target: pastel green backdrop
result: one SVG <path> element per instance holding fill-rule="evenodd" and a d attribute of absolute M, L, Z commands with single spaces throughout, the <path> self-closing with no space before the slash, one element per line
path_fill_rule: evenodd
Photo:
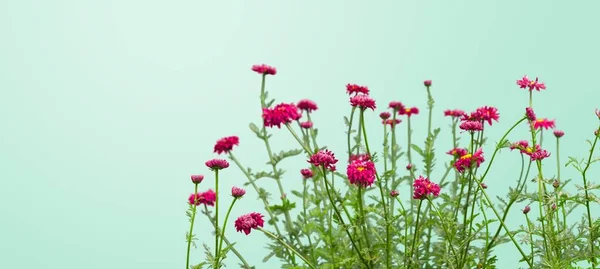
<path fill-rule="evenodd" d="M 343 115 L 349 113 L 344 84 L 355 83 L 369 86 L 381 112 L 391 99 L 425 109 L 424 79 L 432 79 L 436 108 L 434 125 L 442 127 L 446 136 L 448 120 L 441 117 L 441 110 L 451 108 L 470 110 L 482 105 L 498 106 L 501 114 L 500 123 L 494 125 L 485 149 L 488 153 L 503 132 L 521 116 L 527 103 L 527 92 L 517 88 L 514 81 L 524 75 L 539 76 L 549 90 L 534 94 L 534 105 L 539 116 L 557 119 L 557 127 L 565 131 L 561 159 L 569 155 L 582 156 L 597 124 L 593 111 L 599 105 L 596 81 L 600 42 L 597 34 L 599 1 L 582 1 L 203 1 L 199 0 L 161 1 L 40 1 L 24 0 L 0 2 L 0 175 L 1 183 L 0 268 L 183 268 L 185 259 L 186 199 L 193 188 L 188 175 L 201 172 L 207 176 L 200 189 L 212 187 L 213 177 L 203 163 L 214 156 L 211 146 L 222 136 L 239 135 L 242 144 L 234 150 L 247 167 L 262 168 L 267 154 L 248 129 L 248 122 L 260 123 L 259 90 L 260 76 L 248 70 L 252 64 L 265 63 L 276 66 L 279 72 L 268 80 L 268 88 L 279 101 L 295 102 L 302 98 L 310 98 L 321 106 L 314 116 L 321 143 L 330 145 L 341 157 L 344 153 Z M 235 233 L 231 222 L 227 233 L 251 264 L 263 269 L 280 267 L 274 259 L 263 265 L 265 235 Z M 502 152 L 488 182 L 492 194 L 503 194 L 518 174 L 516 153 Z M 242 185 L 245 180 L 236 167 L 222 173 L 223 204 L 230 202 L 227 192 L 232 185 Z M 287 163 L 286 189 L 300 187 L 299 169 L 307 165 L 301 157 Z M 499 268 L 515 268 L 519 255 L 508 244 L 498 249 Z M 232 216 L 263 209 L 251 190 L 234 210 Z M 297 146 L 286 130 L 274 130 L 276 150 Z M 207 220 L 200 215 L 196 235 L 211 246 Z M 439 169 L 447 158 L 441 153 L 451 147 L 448 138 L 438 141 Z M 415 117 L 417 141 L 422 141 L 425 114 Z M 369 112 L 374 139 L 378 139 L 377 113 Z M 516 207 L 512 227 L 517 227 L 523 220 Z M 202 248 L 193 251 L 194 262 L 201 261 Z M 238 267 L 234 255 L 227 262 L 230 268 Z M 510 139 L 526 139 L 524 129 Z M 564 177 L 575 176 L 573 168 L 567 168 Z M 260 183 L 275 191 L 273 181 Z"/>

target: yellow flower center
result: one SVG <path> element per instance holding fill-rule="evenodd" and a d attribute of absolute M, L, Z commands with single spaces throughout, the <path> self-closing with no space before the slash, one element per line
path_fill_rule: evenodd
<path fill-rule="evenodd" d="M 411 112 L 411 108 L 406 108 L 405 111 L 406 113 L 410 113 Z"/>
<path fill-rule="evenodd" d="M 540 123 L 544 121 L 545 120 L 541 118 L 536 120 L 539 124 Z"/>
<path fill-rule="evenodd" d="M 360 172 L 361 172 L 366 169 L 365 168 L 365 167 L 360 166 L 356 169 Z"/>
<path fill-rule="evenodd" d="M 524 150 L 528 153 L 532 153 L 533 151 L 534 150 L 530 147 L 528 147 Z"/>
<path fill-rule="evenodd" d="M 472 154 L 467 154 L 463 156 L 462 155 L 461 159 L 470 159 L 472 156 Z"/>

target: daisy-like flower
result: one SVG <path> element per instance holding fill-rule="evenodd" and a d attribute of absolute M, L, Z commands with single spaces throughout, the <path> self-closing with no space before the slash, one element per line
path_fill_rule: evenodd
<path fill-rule="evenodd" d="M 310 163 L 315 166 L 322 166 L 331 171 L 335 171 L 336 170 L 336 166 L 335 165 L 338 161 L 335 157 L 333 152 L 329 150 L 322 150 L 312 155 L 308 161 L 308 163 Z"/>
<path fill-rule="evenodd" d="M 371 186 L 375 179 L 375 166 L 373 162 L 369 160 L 353 160 L 347 167 L 347 175 L 350 183 L 364 188 Z"/>
<path fill-rule="evenodd" d="M 228 136 L 230 137 L 225 137 L 218 140 L 214 146 L 214 152 L 218 154 L 227 153 L 229 153 L 233 148 L 235 146 L 239 145 L 239 137 L 237 136 Z"/>
<path fill-rule="evenodd" d="M 432 80 L 426 80 L 423 82 L 425 87 L 430 87 L 432 84 Z"/>
<path fill-rule="evenodd" d="M 433 195 L 434 197 L 438 197 L 440 192 L 440 188 L 438 184 L 431 182 L 429 179 L 422 176 L 418 176 L 420 177 L 414 180 L 413 187 L 414 190 L 413 195 L 413 199 L 418 199 L 422 200 L 427 198 L 428 195 Z"/>
<path fill-rule="evenodd" d="M 462 117 L 466 114 L 463 110 L 457 109 L 453 109 L 455 110 L 445 110 L 444 112 L 444 116 L 448 116 L 454 118 L 458 118 Z"/>
<path fill-rule="evenodd" d="M 397 101 L 391 101 L 388 107 L 396 112 L 400 111 L 404 111 L 405 109 L 405 107 L 401 102 Z"/>
<path fill-rule="evenodd" d="M 311 121 L 308 121 L 304 122 L 300 122 L 300 127 L 304 129 L 309 129 L 313 127 L 313 123 Z"/>
<path fill-rule="evenodd" d="M 546 118 L 538 118 L 534 123 L 534 128 L 537 129 L 543 128 L 547 130 L 553 128 L 555 128 L 555 120 L 550 120 Z"/>
<path fill-rule="evenodd" d="M 564 131 L 556 129 L 553 132 L 553 133 L 556 138 L 560 138 L 560 137 L 564 136 Z"/>
<path fill-rule="evenodd" d="M 379 115 L 381 119 L 385 121 L 386 120 L 390 118 L 391 116 L 392 115 L 388 112 L 381 112 Z"/>
<path fill-rule="evenodd" d="M 476 112 L 479 117 L 480 121 L 487 121 L 487 123 L 491 126 L 492 124 L 492 120 L 498 122 L 499 118 L 498 108 L 488 106 L 484 106 L 477 109 Z"/>
<path fill-rule="evenodd" d="M 226 160 L 222 159 L 212 159 L 210 160 L 205 162 L 205 165 L 211 169 L 212 170 L 219 170 L 224 169 L 229 167 L 229 163 Z"/>
<path fill-rule="evenodd" d="M 208 206 L 214 206 L 214 204 L 216 200 L 216 194 L 212 189 L 208 189 L 210 190 L 203 192 L 189 195 L 188 202 L 191 206 L 195 204 L 197 206 L 201 204 L 204 204 Z"/>
<path fill-rule="evenodd" d="M 263 215 L 259 213 L 253 212 L 248 214 L 240 216 L 236 220 L 234 224 L 237 231 L 239 232 L 243 231 L 247 236 L 251 231 L 253 229 L 257 229 L 258 227 L 262 227 L 264 226 L 264 222 Z"/>
<path fill-rule="evenodd" d="M 454 148 L 446 153 L 446 154 L 451 155 L 455 157 L 461 157 L 467 154 L 468 153 L 467 149 L 463 148 Z"/>
<path fill-rule="evenodd" d="M 539 82 L 537 76 L 535 80 L 530 80 L 527 75 L 522 78 L 523 79 L 517 80 L 517 84 L 520 88 L 524 89 L 525 88 L 529 88 L 529 91 L 536 90 L 538 91 L 546 89 L 545 83 Z"/>
<path fill-rule="evenodd" d="M 549 152 L 545 150 L 540 148 L 539 145 L 536 145 L 536 150 L 530 153 L 527 153 L 527 154 L 530 158 L 531 161 L 535 161 L 540 160 L 540 161 L 550 156 L 550 154 Z"/>
<path fill-rule="evenodd" d="M 472 133 L 478 131 L 482 131 L 483 129 L 483 125 L 481 122 L 477 121 L 463 121 L 459 126 L 460 129 L 471 132 Z"/>
<path fill-rule="evenodd" d="M 401 115 L 408 115 L 406 116 L 411 117 L 413 114 L 416 115 L 419 113 L 419 109 L 416 107 L 412 107 L 408 108 L 403 109 L 405 110 L 400 110 L 397 112 Z"/>
<path fill-rule="evenodd" d="M 202 175 L 191 175 L 191 180 L 194 184 L 198 184 L 202 182 L 204 178 L 204 176 Z"/>
<path fill-rule="evenodd" d="M 474 154 L 470 154 L 468 153 L 462 156 L 455 161 L 454 165 L 456 169 L 459 173 L 463 173 L 474 165 L 477 167 L 479 167 L 481 163 L 485 161 L 484 157 L 483 156 L 483 152 L 481 148 L 479 148 Z"/>
<path fill-rule="evenodd" d="M 309 113 L 313 111 L 316 111 L 318 108 L 317 104 L 314 101 L 306 99 L 303 99 L 299 101 L 296 106 L 301 110 L 307 111 Z"/>
<path fill-rule="evenodd" d="M 369 108 L 373 110 L 376 108 L 375 100 L 371 98 L 371 97 L 367 95 L 362 94 L 360 95 L 351 96 L 350 101 L 351 106 L 356 107 L 358 107 L 363 110 Z"/>
<path fill-rule="evenodd" d="M 301 114 L 297 106 L 292 103 L 288 104 L 289 103 L 281 103 L 272 108 L 264 108 L 262 116 L 264 125 L 266 127 L 272 127 L 276 126 L 281 129 L 281 124 L 287 124 L 292 122 L 301 118 Z"/>
<path fill-rule="evenodd" d="M 356 96 L 359 92 L 360 93 L 367 95 L 369 94 L 369 90 L 367 86 L 362 86 L 355 84 L 347 84 L 346 86 L 346 90 L 349 95 L 355 94 Z"/>
<path fill-rule="evenodd" d="M 300 169 L 301 174 L 305 180 L 306 179 L 313 177 L 313 173 L 311 169 L 304 168 L 306 169 Z"/>
<path fill-rule="evenodd" d="M 233 185 L 231 192 L 232 196 L 235 198 L 240 198 L 245 195 L 246 191 L 244 189 L 234 186 Z"/>
<path fill-rule="evenodd" d="M 531 107 L 527 107 L 526 109 L 526 113 L 525 113 L 527 118 L 528 118 L 529 121 L 534 122 L 536 121 L 536 116 L 532 108 Z"/>
<path fill-rule="evenodd" d="M 253 71 L 263 75 L 275 75 L 277 72 L 276 68 L 265 64 L 261 64 L 259 65 L 253 65 L 251 69 Z"/>
<path fill-rule="evenodd" d="M 383 119 L 382 124 L 391 126 L 392 127 L 393 127 L 398 124 L 402 122 L 401 121 L 400 119 L 386 119 L 388 120 L 384 120 Z"/>
<path fill-rule="evenodd" d="M 528 141 L 524 140 L 520 140 L 520 141 L 512 143 L 509 148 L 510 148 L 511 151 L 515 149 L 519 149 L 521 153 L 527 153 L 528 150 L 527 149 L 529 148 L 529 152 L 532 152 L 531 147 L 530 149 L 529 146 Z"/>

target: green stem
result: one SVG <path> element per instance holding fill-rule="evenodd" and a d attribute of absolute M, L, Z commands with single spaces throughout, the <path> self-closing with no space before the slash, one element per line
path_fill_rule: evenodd
<path fill-rule="evenodd" d="M 219 190 L 219 186 L 218 182 L 219 176 L 219 170 L 215 168 L 215 186 L 216 190 L 215 209 L 215 221 L 216 225 L 215 230 L 215 258 L 216 260 L 215 269 L 219 269 L 218 264 L 219 250 L 218 246 L 219 238 L 219 195 L 220 197 Z"/>
<path fill-rule="evenodd" d="M 303 148 L 305 152 L 309 155 L 311 155 L 314 153 L 310 150 L 309 146 L 305 145 L 305 144 L 302 140 L 293 129 L 289 123 L 284 124 L 292 135 Z"/>
<path fill-rule="evenodd" d="M 302 255 L 294 248 L 288 244 L 278 236 L 260 227 L 257 227 L 257 230 L 259 230 L 269 237 L 276 240 L 289 250 L 302 259 L 306 264 L 308 266 L 311 268 L 316 269 L 307 258 L 306 258 Z"/>
<path fill-rule="evenodd" d="M 533 264 L 534 260 L 534 248 L 533 233 L 531 229 L 531 223 L 529 219 L 527 214 L 525 214 L 526 219 L 527 223 L 529 236 L 530 240 L 531 263 Z"/>
<path fill-rule="evenodd" d="M 451 251 L 456 259 L 458 259 L 458 257 L 451 243 L 455 240 L 454 239 L 446 226 L 446 223 L 439 210 L 437 207 L 429 197 L 427 197 L 427 199 L 434 211 L 438 216 L 441 222 L 442 227 L 444 230 L 446 238 L 447 239 L 450 246 Z"/>
<path fill-rule="evenodd" d="M 410 266 L 412 263 L 412 259 L 415 254 L 415 244 L 417 240 L 419 231 L 420 210 L 421 209 L 422 201 L 420 199 L 417 208 L 417 214 L 415 227 L 415 231 L 413 235 L 413 239 L 412 244 L 410 255 L 409 264 L 408 268 L 410 268 Z M 417 255 L 417 261 L 418 259 L 418 253 Z"/>
<path fill-rule="evenodd" d="M 187 249 L 186 262 L 186 269 L 189 269 L 190 252 L 193 235 L 192 235 L 194 224 L 196 212 L 196 208 L 197 198 L 198 200 L 197 194 L 198 184 L 195 184 L 194 197 L 194 202 L 192 210 L 192 214 L 190 228 L 188 235 L 187 241 L 188 241 Z"/>
<path fill-rule="evenodd" d="M 356 108 L 357 107 L 352 107 L 350 118 L 348 123 L 347 140 L 348 159 L 349 160 L 352 154 L 351 139 L 351 135 L 353 119 Z"/>
<path fill-rule="evenodd" d="M 595 138 L 589 153 L 587 162 L 585 168 L 583 169 L 582 176 L 584 184 L 585 197 L 585 201 L 587 212 L 587 218 L 589 227 L 589 237 L 590 243 L 589 241 L 591 251 L 590 256 L 590 262 L 592 263 L 592 267 L 596 269 L 596 258 L 594 248 L 594 237 L 593 226 L 590 209 L 590 198 L 588 192 L 588 185 L 586 173 L 590 166 L 592 162 L 592 157 L 597 143 L 600 137 L 599 133 Z M 600 130 L 600 127 L 597 129 Z"/>
<path fill-rule="evenodd" d="M 234 198 L 234 199 L 230 205 L 223 224 L 222 229 L 218 250 L 220 256 L 222 253 L 221 254 L 223 244 L 224 234 L 225 236 L 225 231 L 228 219 L 232 209 L 235 203 L 239 198 Z M 217 262 L 217 269 L 220 264 L 224 257 L 217 256 L 216 258 Z"/>
<path fill-rule="evenodd" d="M 237 250 L 230 242 L 226 237 L 223 237 L 224 241 L 227 246 L 230 246 L 231 251 L 237 256 L 240 261 L 244 265 L 243 268 L 252 268 L 243 257 Z M 216 227 L 215 223 L 214 218 L 212 218 L 209 214 L 208 209 L 206 205 L 204 205 L 205 210 L 203 213 L 209 220 L 213 226 L 215 229 Z"/>
<path fill-rule="evenodd" d="M 396 136 L 396 122 L 397 112 L 396 110 L 392 111 L 394 112 L 392 117 L 391 134 L 392 138 L 391 139 L 391 158 L 390 156 L 391 161 L 392 177 L 390 190 L 396 188 L 397 184 L 397 154 L 398 146 Z M 390 208 L 390 212 L 394 213 L 394 203 L 391 203 Z"/>
<path fill-rule="evenodd" d="M 362 195 L 362 188 L 360 185 L 358 188 L 357 196 L 358 194 L 359 208 L 359 212 L 360 216 L 359 219 L 359 223 L 362 228 L 363 235 L 368 251 L 366 252 L 370 253 L 371 251 L 370 237 L 367 231 L 365 218 L 366 216 L 364 212 L 364 207 L 363 203 L 364 203 Z"/>
<path fill-rule="evenodd" d="M 266 101 L 265 88 L 266 78 L 266 74 L 264 74 L 262 75 L 261 88 L 261 93 L 260 97 L 261 103 L 261 107 L 262 109 L 266 108 Z"/>
<path fill-rule="evenodd" d="M 304 179 L 303 182 L 303 214 L 304 224 L 306 228 L 308 224 L 307 205 L 307 185 L 306 180 L 308 179 Z M 311 250 L 311 257 L 314 263 L 316 263 L 314 249 L 310 233 L 306 233 L 309 242 L 309 246 Z M 329 231 L 329 235 L 331 238 L 331 231 Z M 316 191 L 315 189 L 315 193 L 316 195 Z"/>
<path fill-rule="evenodd" d="M 412 166 L 412 159 L 411 154 L 412 150 L 411 143 L 412 145 L 411 138 L 412 132 L 411 127 L 411 123 L 410 116 L 408 116 L 407 119 L 407 133 L 408 139 L 407 137 L 408 142 L 407 149 L 407 155 L 408 161 Z M 410 213 L 411 217 L 413 216 L 414 212 L 414 199 L 410 199 Z M 414 174 L 414 169 L 410 169 L 410 175 L 411 181 L 415 179 Z M 414 189 L 413 184 L 409 183 L 410 187 L 410 194 L 411 196 L 414 191 Z"/>

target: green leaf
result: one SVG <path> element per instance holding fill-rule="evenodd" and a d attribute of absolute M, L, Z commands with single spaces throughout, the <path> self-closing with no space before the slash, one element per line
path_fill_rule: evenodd
<path fill-rule="evenodd" d="M 303 198 L 303 194 L 298 191 L 294 190 L 291 190 L 291 193 L 300 198 Z"/>
<path fill-rule="evenodd" d="M 249 126 L 252 132 L 253 132 L 258 135 L 259 135 L 259 129 L 254 123 L 250 123 Z"/>
<path fill-rule="evenodd" d="M 272 158 L 271 159 L 267 164 L 271 165 L 275 165 L 279 163 L 282 160 L 286 158 L 298 155 L 304 152 L 302 149 L 295 149 L 293 150 L 285 151 L 281 151 L 281 152 L 277 154 L 273 154 Z"/>
<path fill-rule="evenodd" d="M 420 155 L 423 156 L 424 154 L 423 155 L 423 150 L 418 146 L 414 144 L 411 144 L 411 148 L 415 151 Z"/>

